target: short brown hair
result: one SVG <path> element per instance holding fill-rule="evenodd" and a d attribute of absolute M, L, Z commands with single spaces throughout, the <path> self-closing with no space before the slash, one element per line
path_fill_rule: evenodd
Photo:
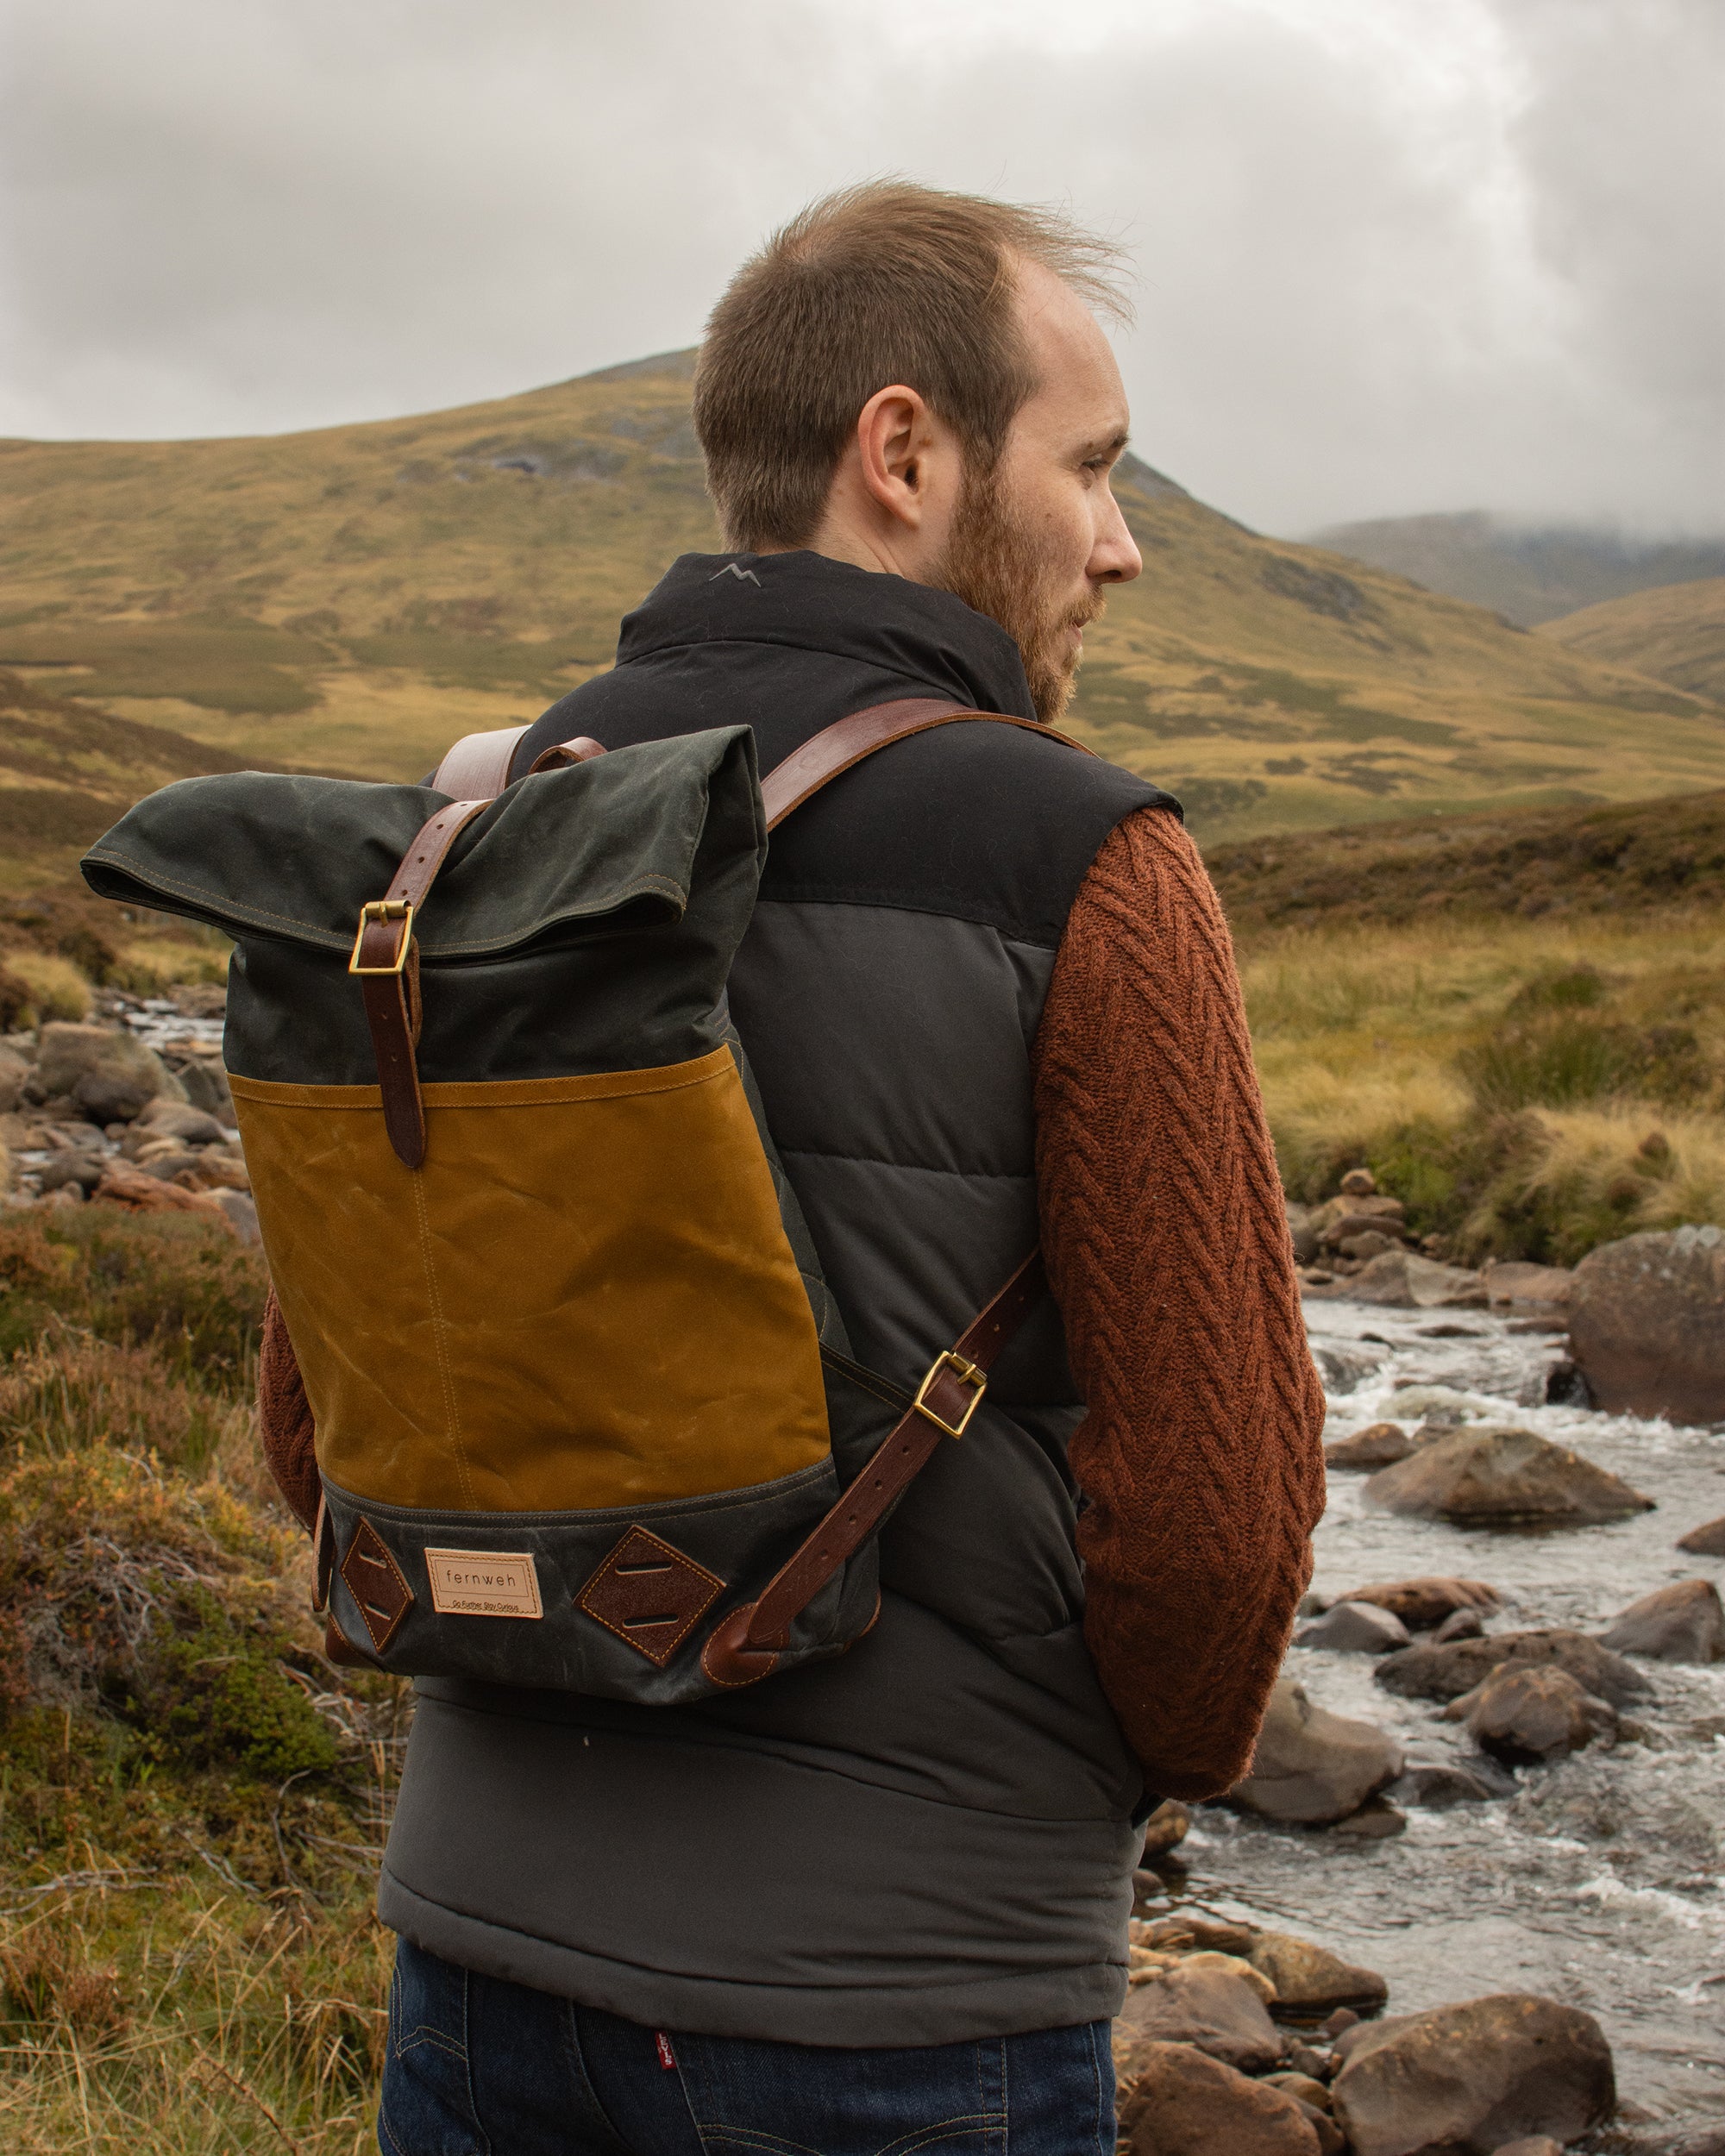
<path fill-rule="evenodd" d="M 1037 385 L 1015 323 L 1014 257 L 1040 262 L 1101 310 L 1122 318 L 1127 310 L 1116 286 L 1120 252 L 1058 213 L 887 179 L 852 187 L 815 201 L 742 266 L 712 311 L 696 369 L 693 420 L 728 544 L 739 550 L 806 545 L 819 526 L 836 467 L 862 408 L 878 390 L 898 382 L 918 391 L 985 470 L 999 456 L 1013 417 Z"/>

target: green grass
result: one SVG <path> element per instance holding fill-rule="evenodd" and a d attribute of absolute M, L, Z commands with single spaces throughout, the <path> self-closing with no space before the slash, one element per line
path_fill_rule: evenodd
<path fill-rule="evenodd" d="M 0 1213 L 0 2146 L 21 2152 L 158 2151 L 203 2156 L 252 2149 L 353 2156 L 370 2147 L 392 1946 L 369 1902 L 411 1706 L 406 1685 L 331 1669 L 310 1615 L 306 1539 L 277 1504 L 259 1459 L 251 1402 L 253 1346 L 266 1283 L 261 1261 L 210 1223 L 128 1217 L 96 1205 L 74 1213 Z"/>

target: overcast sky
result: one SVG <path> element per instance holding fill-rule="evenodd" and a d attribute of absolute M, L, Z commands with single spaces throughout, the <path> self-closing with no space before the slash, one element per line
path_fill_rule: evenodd
<path fill-rule="evenodd" d="M 825 188 L 883 172 L 1065 206 L 1129 246 L 1138 274 L 1138 327 L 1118 340 L 1142 455 L 1256 527 L 1292 534 L 1341 518 L 1481 506 L 1527 517 L 1613 518 L 1647 530 L 1725 529 L 1725 0 L 0 0 L 0 435 L 165 436 L 290 429 L 477 401 L 693 341 L 729 271 L 764 232 Z"/>

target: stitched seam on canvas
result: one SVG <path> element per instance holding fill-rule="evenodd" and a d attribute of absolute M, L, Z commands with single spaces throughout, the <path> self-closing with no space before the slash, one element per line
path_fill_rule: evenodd
<path fill-rule="evenodd" d="M 418 1221 L 422 1259 L 432 1308 L 434 1337 L 446 1405 L 448 1438 L 453 1451 L 461 1487 L 470 1505 L 477 1510 L 477 1501 L 464 1448 L 448 1342 L 448 1327 L 436 1274 L 422 1176 L 414 1172 L 411 1181 Z"/>
<path fill-rule="evenodd" d="M 200 901 L 235 920 L 271 923 L 302 931 L 317 947 L 338 951 L 350 947 L 347 936 L 298 918 L 259 906 L 238 906 L 223 894 L 164 875 L 149 876 L 122 855 L 92 851 L 89 858 L 116 867 L 149 888 L 170 892 L 180 897 Z M 617 903 L 656 887 L 687 902 L 685 888 L 669 879 L 651 873 L 619 890 Z M 515 946 L 478 939 L 428 946 L 419 939 L 427 956 L 434 964 L 440 954 L 455 951 L 505 951 Z M 558 918 L 603 918 L 603 912 L 572 913 Z M 529 935 L 543 932 L 543 924 Z"/>

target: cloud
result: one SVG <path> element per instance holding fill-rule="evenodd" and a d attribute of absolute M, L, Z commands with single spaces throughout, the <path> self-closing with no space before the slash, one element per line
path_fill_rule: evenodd
<path fill-rule="evenodd" d="M 1070 206 L 1130 244 L 1141 277 L 1138 329 L 1120 343 L 1143 454 L 1248 522 L 1289 531 L 1339 517 L 1480 505 L 1529 516 L 1614 516 L 1653 527 L 1718 523 L 1719 97 L 1725 50 L 1716 0 L 1099 0 L 1079 17 L 1026 0 L 9 0 L 0 50 L 0 431 L 104 436 L 275 430 L 480 399 L 692 340 L 731 268 L 765 231 L 817 191 L 881 170 Z"/>

